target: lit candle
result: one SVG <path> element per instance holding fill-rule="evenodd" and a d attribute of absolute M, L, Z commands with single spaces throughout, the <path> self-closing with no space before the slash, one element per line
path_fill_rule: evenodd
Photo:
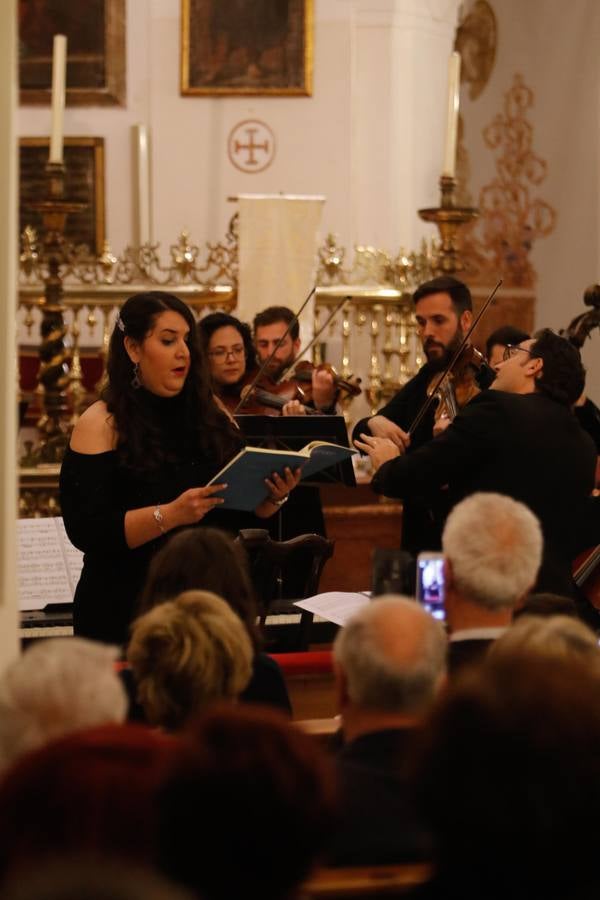
<path fill-rule="evenodd" d="M 456 153 L 458 130 L 460 75 L 461 58 L 459 53 L 454 51 L 449 58 L 448 73 L 448 97 L 447 120 L 444 160 L 442 175 L 454 178 L 456 169 Z"/>
<path fill-rule="evenodd" d="M 63 124 L 65 101 L 66 67 L 67 40 L 66 36 L 58 34 L 54 36 L 53 51 L 52 90 L 52 118 L 49 162 L 61 164 L 63 160 Z"/>
<path fill-rule="evenodd" d="M 151 237 L 150 230 L 150 194 L 149 151 L 148 128 L 144 125 L 138 124 L 133 126 L 137 153 L 137 211 L 138 245 L 141 246 L 149 242 Z"/>

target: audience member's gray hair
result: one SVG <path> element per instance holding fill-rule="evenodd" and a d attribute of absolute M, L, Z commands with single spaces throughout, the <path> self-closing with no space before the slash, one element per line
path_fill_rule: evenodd
<path fill-rule="evenodd" d="M 345 675 L 348 695 L 351 701 L 361 708 L 400 713 L 414 713 L 424 711 L 433 699 L 445 670 L 447 643 L 443 627 L 411 598 L 389 595 L 375 600 L 352 617 L 338 634 L 334 646 L 334 657 Z M 400 632 L 397 628 L 400 617 L 407 618 L 407 627 Z M 394 647 L 392 637 L 397 639 Z"/>
<path fill-rule="evenodd" d="M 5 768 L 23 754 L 63 735 L 95 725 L 124 722 L 128 705 L 125 692 L 114 666 L 119 649 L 81 638 L 70 637 L 39 640 L 5 670 L 0 680 L 0 768 Z"/>
<path fill-rule="evenodd" d="M 491 645 L 487 655 L 494 658 L 502 658 L 515 653 L 533 653 L 554 658 L 576 658 L 595 665 L 600 669 L 600 650 L 597 637 L 593 631 L 582 622 L 569 616 L 559 615 L 547 617 L 529 615 L 521 617 L 508 628 L 506 632 Z"/>
<path fill-rule="evenodd" d="M 535 515 L 523 504 L 511 498 L 496 493 L 477 493 L 464 500 L 453 509 L 447 519 L 442 538 L 443 551 L 451 565 L 454 584 L 464 599 L 492 610 L 513 606 L 534 584 L 542 559 L 543 539 L 540 525 Z"/>

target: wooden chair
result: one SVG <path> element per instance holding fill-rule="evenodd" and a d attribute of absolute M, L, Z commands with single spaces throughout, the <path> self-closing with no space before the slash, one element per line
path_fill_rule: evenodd
<path fill-rule="evenodd" d="M 283 586 L 286 575 L 294 574 L 294 599 L 302 599 L 318 593 L 319 582 L 325 563 L 334 553 L 334 542 L 316 534 L 301 535 L 286 541 L 273 541 L 266 529 L 241 529 L 237 539 L 244 547 L 249 558 L 251 576 L 259 605 L 259 614 L 261 626 L 265 623 L 267 615 L 277 611 L 298 612 L 298 609 L 285 602 Z M 301 611 L 299 649 L 305 649 L 308 645 L 313 617 L 311 613 Z"/>

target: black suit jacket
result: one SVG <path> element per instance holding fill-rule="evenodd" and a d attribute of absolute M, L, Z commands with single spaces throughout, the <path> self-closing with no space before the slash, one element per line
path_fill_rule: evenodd
<path fill-rule="evenodd" d="M 402 547 L 415 555 L 425 549 L 436 550 L 440 548 L 440 520 L 443 516 L 445 498 L 441 496 L 439 490 L 431 491 L 426 484 L 420 493 L 405 498 L 403 506 L 402 533 Z M 406 431 L 408 431 L 427 397 L 427 389 L 434 375 L 429 364 L 425 364 L 419 371 L 377 414 L 386 417 Z M 407 455 L 411 454 L 433 438 L 434 405 L 424 417 L 412 437 Z M 368 424 L 368 417 L 359 421 L 353 429 L 352 440 L 359 439 L 361 433 L 371 434 Z"/>
<path fill-rule="evenodd" d="M 477 664 L 483 660 L 492 642 L 492 639 L 466 639 L 457 641 L 450 641 L 448 645 L 447 662 L 448 674 L 450 678 L 466 667 Z"/>
<path fill-rule="evenodd" d="M 410 761 L 416 730 L 411 728 L 385 730 L 360 736 L 344 746 L 338 756 L 337 767 L 340 801 L 340 820 L 328 859 L 328 864 L 341 866 L 387 864 L 431 859 L 431 843 L 429 835 L 417 816 L 412 796 L 412 782 Z"/>
<path fill-rule="evenodd" d="M 384 464 L 373 478 L 373 489 L 390 497 L 409 497 L 420 493 L 427 487 L 448 485 L 449 508 L 471 493 L 481 491 L 505 494 L 526 504 L 539 518 L 545 538 L 545 552 L 537 588 L 563 593 L 572 589 L 570 565 L 577 548 L 576 524 L 581 520 L 594 484 L 596 449 L 591 439 L 580 427 L 571 410 L 541 393 L 518 395 L 489 389 L 475 397 L 460 413 L 444 433 L 412 453 Z"/>

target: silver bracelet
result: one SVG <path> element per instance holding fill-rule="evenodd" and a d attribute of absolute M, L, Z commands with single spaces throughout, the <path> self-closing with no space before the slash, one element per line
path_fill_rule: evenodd
<path fill-rule="evenodd" d="M 267 497 L 268 502 L 275 506 L 279 508 L 283 506 L 287 502 L 289 498 L 289 493 L 280 499 L 275 498 L 271 496 Z"/>
<path fill-rule="evenodd" d="M 153 516 L 156 523 L 162 535 L 166 534 L 166 530 L 163 523 L 165 522 L 164 516 L 161 510 L 160 505 L 157 505 L 153 511 Z"/>

